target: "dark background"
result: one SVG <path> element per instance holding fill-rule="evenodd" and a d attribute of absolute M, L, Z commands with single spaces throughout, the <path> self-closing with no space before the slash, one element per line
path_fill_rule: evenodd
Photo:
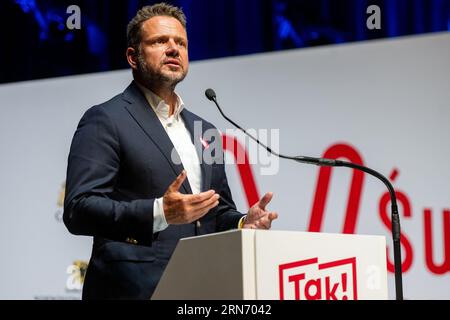
<path fill-rule="evenodd" d="M 450 0 L 260 0 L 181 0 L 165 2 L 184 8 L 188 21 L 190 61 L 279 50 L 349 42 L 450 30 Z M 125 57 L 126 41 L 126 25 L 140 7 L 161 1 L 121 0 L 0 0 L 0 36 L 1 40 L 0 61 L 0 83 L 19 81 L 127 68 Z M 367 7 L 374 4 L 381 8 L 381 30 L 369 30 L 366 26 L 366 21 L 369 16 L 366 12 Z M 69 30 L 66 26 L 66 21 L 70 14 L 66 13 L 67 7 L 74 4 L 81 8 L 81 30 Z"/>

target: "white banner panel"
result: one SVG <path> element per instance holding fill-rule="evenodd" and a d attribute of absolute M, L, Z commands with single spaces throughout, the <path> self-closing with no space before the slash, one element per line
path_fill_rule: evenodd
<path fill-rule="evenodd" d="M 243 212 L 249 203 L 269 190 L 275 193 L 269 208 L 278 211 L 280 217 L 272 227 L 279 230 L 341 232 L 387 236 L 388 242 L 388 270 L 393 261 L 389 229 L 390 205 L 384 185 L 373 177 L 353 172 L 344 168 L 326 169 L 277 159 L 268 155 L 239 133 L 227 131 L 232 128 L 204 96 L 204 90 L 209 87 L 214 88 L 226 113 L 242 126 L 249 128 L 274 149 L 286 154 L 335 157 L 364 164 L 389 177 L 397 191 L 401 219 L 404 268 L 404 294 L 406 299 L 450 299 L 450 167 L 449 163 L 450 75 L 450 34 L 440 34 L 331 46 L 192 63 L 189 76 L 178 88 L 187 108 L 217 125 L 230 140 L 235 136 L 248 151 L 251 167 L 228 165 L 227 170 L 235 201 Z M 91 239 L 69 235 L 61 221 L 63 189 L 68 151 L 77 123 L 85 110 L 124 90 L 131 78 L 130 71 L 122 71 L 20 83 L 0 86 L 0 144 L 2 148 L 0 195 L 0 252 L 2 256 L 0 299 L 28 299 L 41 298 L 76 299 L 80 297 L 81 282 L 90 251 Z M 393 276 L 389 275 L 389 298 L 395 298 Z M 241 186 L 243 174 L 246 187 Z"/>

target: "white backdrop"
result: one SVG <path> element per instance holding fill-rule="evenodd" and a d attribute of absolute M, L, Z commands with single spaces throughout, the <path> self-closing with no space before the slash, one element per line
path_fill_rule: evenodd
<path fill-rule="evenodd" d="M 450 149 L 449 145 L 450 131 L 450 34 L 443 33 L 431 35 L 289 51 L 191 63 L 190 75 L 178 88 L 188 108 L 209 120 L 224 131 L 230 127 L 204 95 L 204 89 L 213 87 L 225 112 L 244 127 L 256 129 L 279 129 L 279 151 L 291 155 L 323 156 L 330 148 L 338 156 L 359 155 L 365 164 L 392 178 L 394 186 L 399 192 L 401 221 L 405 247 L 403 255 L 407 265 L 404 275 L 404 290 L 406 299 L 450 299 Z M 71 236 L 61 221 L 61 193 L 65 178 L 66 162 L 71 139 L 80 118 L 86 109 L 123 91 L 131 79 L 130 71 L 121 71 L 20 83 L 0 86 L 0 178 L 0 251 L 2 262 L 0 268 L 0 299 L 76 299 L 80 297 L 79 265 L 89 260 L 91 238 Z M 332 171 L 328 188 L 325 180 L 316 191 L 320 168 L 281 160 L 276 175 L 263 175 L 261 169 L 267 165 L 255 164 L 252 168 L 260 196 L 267 191 L 274 191 L 274 197 L 269 207 L 279 212 L 280 217 L 272 228 L 279 230 L 309 230 L 310 215 L 323 213 L 321 232 L 342 232 L 349 193 L 354 196 L 352 203 L 356 215 L 348 226 L 356 233 L 386 235 L 391 262 L 392 248 L 390 233 L 381 218 L 385 213 L 380 200 L 386 191 L 382 183 L 367 175 L 350 191 L 352 173 L 349 169 L 337 168 Z M 234 165 L 228 165 L 227 170 L 235 201 L 242 212 L 248 208 L 239 175 Z M 328 195 L 324 211 L 313 207 L 315 195 Z M 431 208 L 431 236 L 426 238 L 424 211 Z M 237 134 L 241 143 L 251 150 L 258 150 L 241 135 Z M 392 273 L 389 279 L 389 297 L 395 297 Z M 444 247 L 444 216 L 447 230 L 447 242 Z M 268 161 L 276 168 L 277 159 L 264 157 Z M 258 153 L 250 152 L 252 162 L 257 160 Z M 431 237 L 433 243 L 430 250 L 424 250 Z"/>

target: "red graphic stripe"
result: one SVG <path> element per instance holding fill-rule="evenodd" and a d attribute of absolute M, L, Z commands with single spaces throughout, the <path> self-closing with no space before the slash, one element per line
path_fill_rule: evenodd
<path fill-rule="evenodd" d="M 250 165 L 247 151 L 239 142 L 236 137 L 228 136 L 224 134 L 222 136 L 223 149 L 233 154 L 237 167 L 245 194 L 248 205 L 249 208 L 259 201 L 259 195 L 253 173 Z"/>

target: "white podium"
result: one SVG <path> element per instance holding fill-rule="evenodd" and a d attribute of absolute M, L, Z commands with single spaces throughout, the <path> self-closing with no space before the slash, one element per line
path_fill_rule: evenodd
<path fill-rule="evenodd" d="M 263 230 L 245 230 L 236 230 L 189 238 L 181 239 L 152 297 L 153 300 L 169 299 L 236 300 L 293 300 L 308 300 L 387 299 L 386 241 L 384 236 L 338 234 Z"/>

